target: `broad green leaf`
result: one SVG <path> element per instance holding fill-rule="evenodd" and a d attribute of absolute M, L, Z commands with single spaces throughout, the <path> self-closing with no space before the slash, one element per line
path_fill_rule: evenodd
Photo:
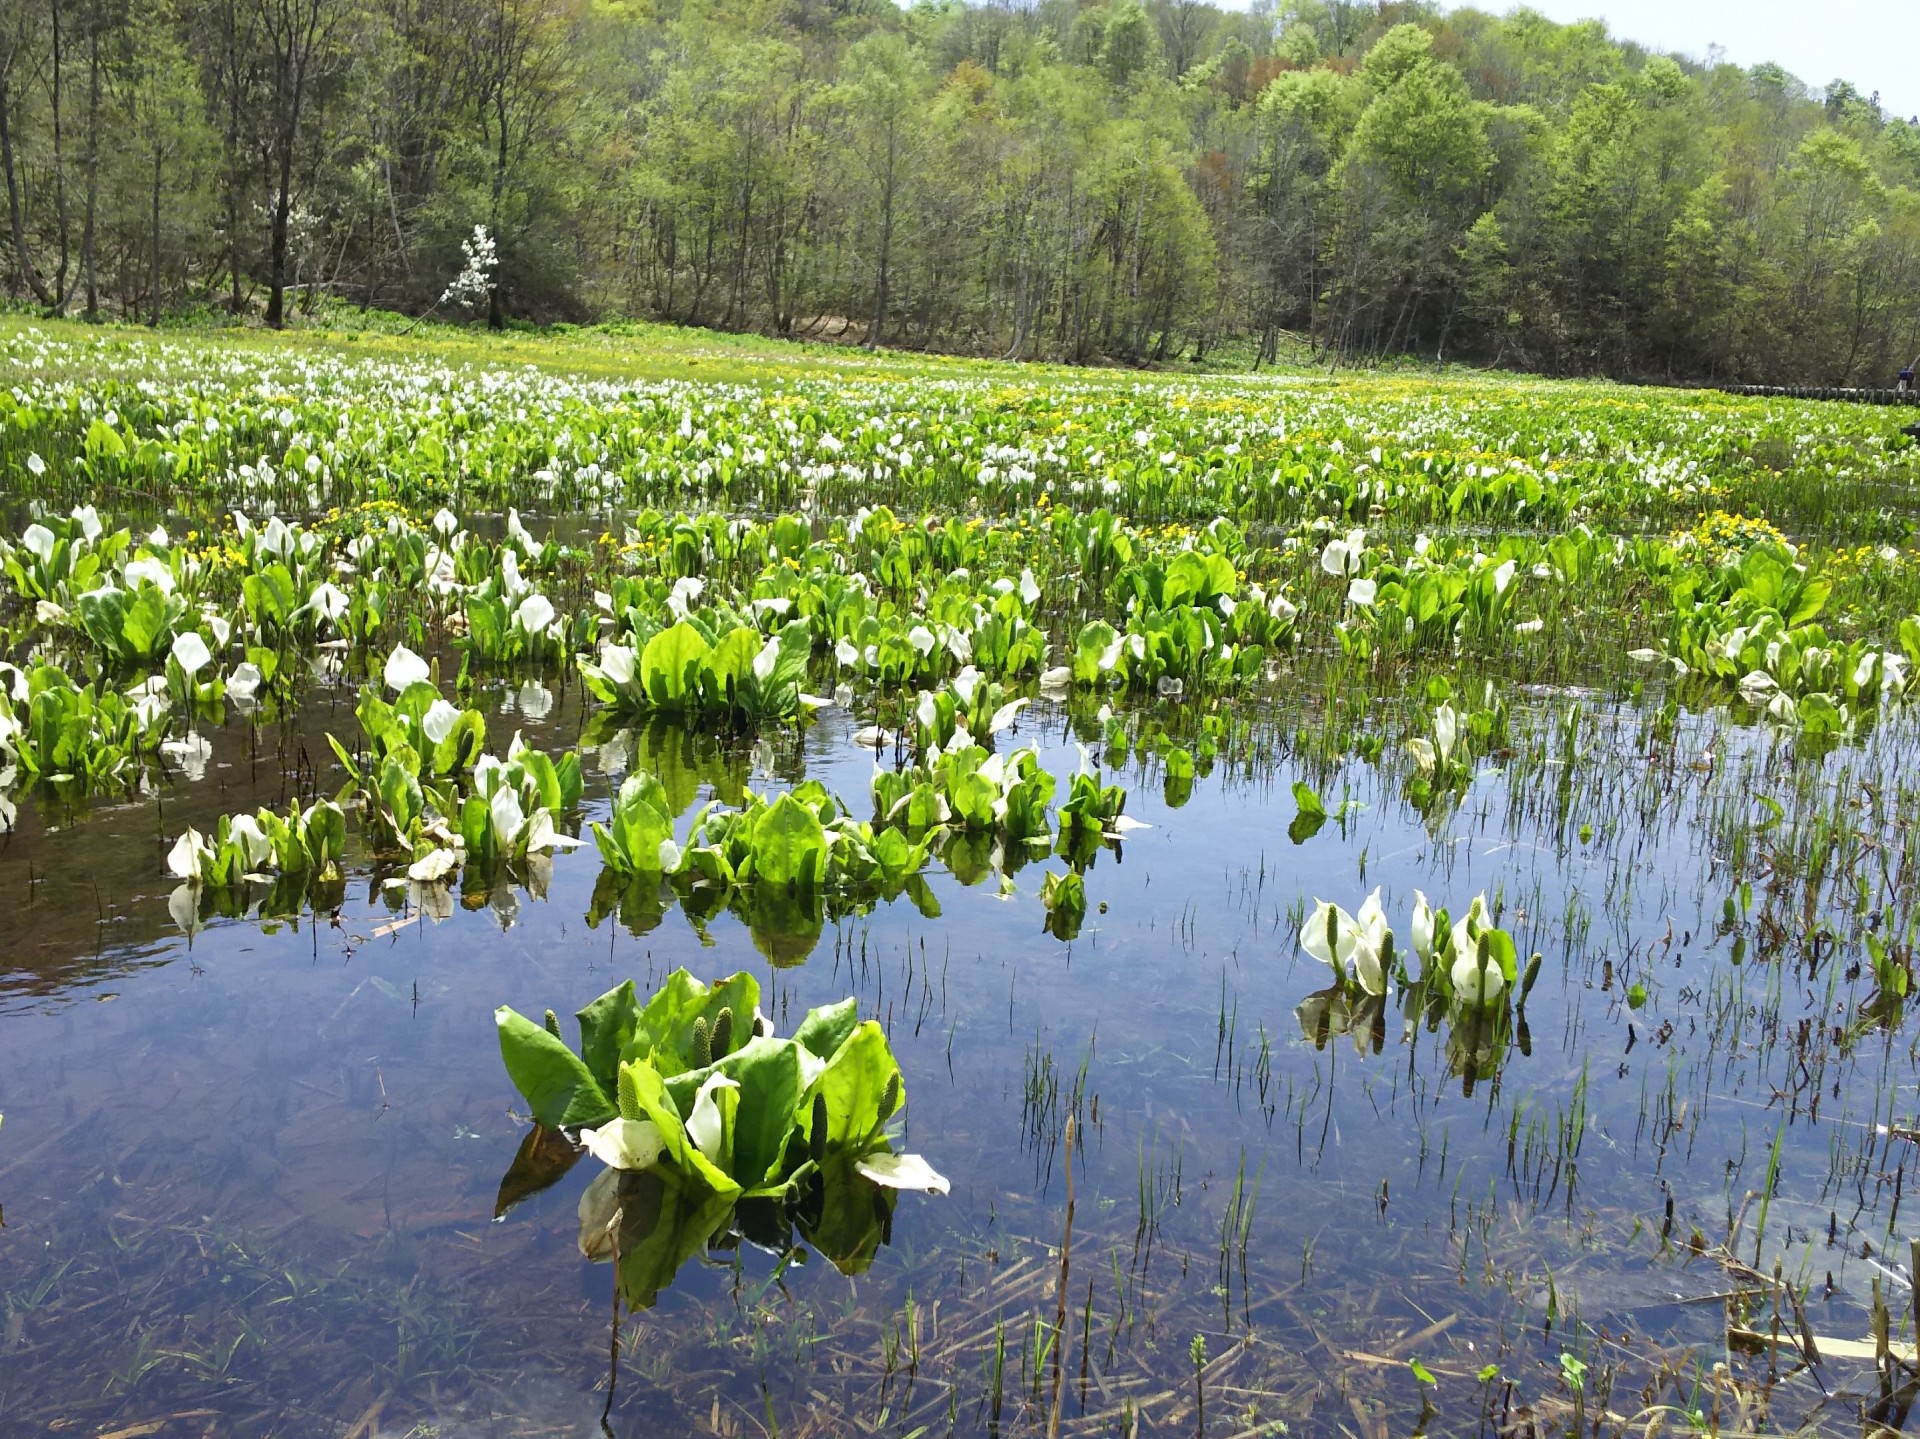
<path fill-rule="evenodd" d="M 622 1053 L 631 1040 L 639 1023 L 640 1009 L 633 980 L 628 980 L 575 1013 L 581 1036 L 581 1056 L 587 1068 L 606 1089 L 611 1090 L 617 1085 L 617 1070 Z"/>
<path fill-rule="evenodd" d="M 672 711 L 688 709 L 697 705 L 702 687 L 701 678 L 706 669 L 711 652 L 708 643 L 690 623 L 683 620 L 651 638 L 643 648 L 637 663 L 637 671 L 648 700 L 654 707 Z"/>
<path fill-rule="evenodd" d="M 756 879 L 762 883 L 783 887 L 815 886 L 825 875 L 826 841 L 821 821 L 813 811 L 789 794 L 780 796 L 759 819 L 753 834 L 753 866 Z"/>
<path fill-rule="evenodd" d="M 582 1061 L 565 1043 L 506 1006 L 495 1011 L 503 1059 L 512 1082 L 526 1100 L 535 1119 L 550 1128 L 598 1124 L 615 1114 L 615 1106 Z"/>
<path fill-rule="evenodd" d="M 800 1118 L 815 1156 L 845 1151 L 857 1159 L 879 1143 L 883 1125 L 904 1103 L 903 1077 L 878 1021 L 869 1020 L 858 1025 L 811 1084 Z M 823 1136 L 818 1128 L 823 1119 L 827 1128 Z"/>

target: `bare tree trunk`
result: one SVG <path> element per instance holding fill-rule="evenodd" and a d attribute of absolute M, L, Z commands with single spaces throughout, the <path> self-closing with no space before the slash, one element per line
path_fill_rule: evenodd
<path fill-rule="evenodd" d="M 867 348 L 876 348 L 882 343 L 888 315 L 891 246 L 894 218 L 898 145 L 898 122 L 889 121 L 886 167 L 882 190 L 882 216 L 879 257 L 873 320 L 867 339 Z"/>
<path fill-rule="evenodd" d="M 153 173 L 151 195 L 151 223 L 152 227 L 149 270 L 150 290 L 149 305 L 151 326 L 159 328 L 161 308 L 161 217 L 163 166 L 163 150 L 156 140 L 153 153 Z"/>
<path fill-rule="evenodd" d="M 56 272 L 52 308 L 56 314 L 64 313 L 69 295 L 70 229 L 66 190 L 66 167 L 64 147 L 62 18 L 60 0 L 52 0 L 50 7 L 51 31 L 51 91 L 54 189 L 59 256 Z"/>
<path fill-rule="evenodd" d="M 32 261 L 26 241 L 22 201 L 12 135 L 10 82 L 12 63 L 18 47 L 10 46 L 0 62 L 0 168 L 4 168 L 8 197 L 11 240 L 21 277 L 39 303 L 51 309 L 53 297 Z"/>
<path fill-rule="evenodd" d="M 498 131 L 495 170 L 493 180 L 490 225 L 495 251 L 495 263 L 490 274 L 488 321 L 489 330 L 499 332 L 505 328 L 500 261 L 501 230 L 500 217 L 510 156 L 509 117 L 508 113 L 506 63 L 503 57 L 502 69 L 495 92 L 495 106 Z M 505 21 L 503 15 L 501 45 L 506 46 Z"/>
<path fill-rule="evenodd" d="M 241 212 L 242 169 L 240 155 L 241 118 L 243 111 L 237 9 L 238 0 L 225 0 L 222 15 L 228 90 L 225 141 L 227 169 L 227 257 L 230 279 L 229 312 L 237 316 L 245 304 L 242 287 Z"/>
<path fill-rule="evenodd" d="M 87 123 L 86 191 L 82 246 L 82 261 L 86 298 L 85 313 L 90 320 L 98 315 L 98 285 L 96 261 L 96 223 L 98 207 L 99 109 L 101 94 L 101 76 L 99 34 L 99 16 L 90 16 L 88 36 L 88 100 Z"/>
<path fill-rule="evenodd" d="M 275 329 L 283 328 L 285 321 L 285 298 L 291 210 L 292 143 L 282 143 L 279 147 L 279 170 L 277 191 L 271 216 L 269 270 L 270 294 L 265 320 L 268 326 Z"/>

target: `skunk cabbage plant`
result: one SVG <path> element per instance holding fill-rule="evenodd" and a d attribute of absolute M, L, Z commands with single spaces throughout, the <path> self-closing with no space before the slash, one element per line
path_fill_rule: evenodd
<path fill-rule="evenodd" d="M 577 1013 L 579 1051 L 562 1041 L 552 1012 L 539 1025 L 503 1006 L 496 1015 L 503 1060 L 543 1134 L 564 1129 L 607 1167 L 581 1200 L 581 1245 L 590 1258 L 619 1257 L 621 1287 L 635 1307 L 649 1303 L 677 1267 L 730 1225 L 778 1229 L 791 1222 L 846 1273 L 864 1268 L 886 1233 L 896 1190 L 946 1193 L 949 1183 L 917 1156 L 893 1152 L 887 1126 L 905 1104 L 903 1076 L 879 1023 L 859 1020 L 854 999 L 811 1010 L 791 1038 L 777 1038 L 759 1008 L 759 985 L 744 971 L 708 986 L 681 969 L 642 1005 L 630 980 Z"/>

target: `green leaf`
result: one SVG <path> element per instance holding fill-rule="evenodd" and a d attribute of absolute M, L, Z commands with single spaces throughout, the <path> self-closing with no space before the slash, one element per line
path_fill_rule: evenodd
<path fill-rule="evenodd" d="M 813 1008 L 803 1019 L 793 1036 L 795 1041 L 822 1061 L 830 1060 L 853 1034 L 859 1023 L 857 999 L 848 998 L 837 1003 Z"/>
<path fill-rule="evenodd" d="M 168 637 L 167 599 L 156 586 L 142 585 L 125 606 L 123 635 L 129 656 L 147 661 L 154 657 Z"/>
<path fill-rule="evenodd" d="M 504 1006 L 495 1012 L 503 1059 L 514 1086 L 527 1101 L 535 1120 L 550 1128 L 594 1125 L 614 1116 L 616 1107 L 578 1055 L 540 1026 Z"/>
<path fill-rule="evenodd" d="M 1812 579 L 1803 584 L 1794 598 L 1790 611 L 1784 617 L 1789 628 L 1793 628 L 1809 622 L 1820 613 L 1832 591 L 1832 583 L 1824 579 Z"/>
<path fill-rule="evenodd" d="M 694 1026 L 703 1020 L 711 1033 L 723 1008 L 733 1013 L 733 1047 L 743 1045 L 750 1032 L 759 1001 L 759 986 L 752 974 L 742 971 L 708 987 L 683 969 L 674 971 L 643 1008 L 619 1057 L 645 1060 L 667 1079 L 695 1067 L 691 1062 Z"/>
<path fill-rule="evenodd" d="M 762 814 L 754 828 L 752 852 L 754 876 L 763 883 L 783 887 L 813 886 L 824 876 L 826 859 L 826 835 L 817 814 L 789 794 L 781 796 Z"/>
<path fill-rule="evenodd" d="M 801 1118 L 814 1154 L 844 1152 L 857 1158 L 878 1144 L 883 1123 L 905 1103 L 901 1071 L 878 1021 L 869 1020 L 859 1025 L 830 1059 L 808 1090 L 809 1104 L 803 1104 Z M 822 1120 L 826 1126 L 824 1136 L 817 1131 Z"/>
<path fill-rule="evenodd" d="M 702 680 L 711 652 L 708 643 L 690 623 L 683 620 L 651 638 L 643 648 L 637 662 L 637 673 L 650 704 L 664 710 L 683 710 L 697 706 Z"/>
<path fill-rule="evenodd" d="M 623 1052 L 632 1039 L 638 1026 L 641 1013 L 633 981 L 628 980 L 575 1013 L 581 1035 L 581 1056 L 587 1068 L 608 1091 L 617 1086 L 617 1070 Z"/>
<path fill-rule="evenodd" d="M 478 709 L 463 710 L 449 732 L 434 748 L 432 759 L 434 775 L 448 775 L 470 767 L 486 749 L 486 732 L 484 720 Z"/>

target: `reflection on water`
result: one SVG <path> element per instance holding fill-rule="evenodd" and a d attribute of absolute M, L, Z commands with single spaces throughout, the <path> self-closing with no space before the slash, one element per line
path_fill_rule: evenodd
<path fill-rule="evenodd" d="M 1773 1313 L 1749 1276 L 1813 1278 L 1805 1325 L 1830 1339 L 1867 1337 L 1874 1283 L 1894 1294 L 1915 1076 L 1911 1029 L 1868 968 L 1787 932 L 1805 882 L 1731 900 L 1718 872 L 1716 816 L 1764 789 L 1785 793 L 1766 738 L 1699 723 L 1713 772 L 1647 765 L 1630 711 L 1596 717 L 1579 786 L 1521 764 L 1481 776 L 1446 816 L 1422 821 L 1365 765 L 1311 769 L 1303 759 L 1200 777 L 1178 808 L 1139 770 L 1127 810 L 1152 825 L 1088 870 L 1085 921 L 1070 945 L 1047 933 L 1039 864 L 1007 888 L 930 871 L 930 899 L 819 917 L 820 939 L 803 964 L 769 965 L 749 917 L 608 894 L 590 850 L 556 859 L 543 897 L 506 883 L 437 920 L 364 871 L 318 912 L 272 924 L 210 916 L 189 944 L 169 913 L 164 838 L 228 810 L 279 801 L 334 719 L 324 704 L 295 726 L 220 731 L 203 777 L 74 818 L 26 810 L 0 861 L 9 907 L 0 959 L 0 1431 L 183 1434 L 597 1434 L 607 1393 L 611 1273 L 580 1253 L 614 1259 L 633 1314 L 620 1329 L 615 1433 L 1046 1433 L 1074 1433 L 1399 1432 L 1434 1399 L 1437 1430 L 1700 1407 L 1727 1428 L 1839 1418 L 1879 1401 L 1873 1367 L 1829 1357 L 1817 1375 L 1735 1355 L 1749 1386 L 1713 1376 L 1729 1330 L 1772 1333 Z M 954 1180 L 950 1200 L 771 1214 L 574 1161 L 573 1146 L 529 1127 L 494 1045 L 494 1007 L 574 1009 L 629 976 L 645 990 L 682 965 L 707 978 L 749 968 L 781 1034 L 812 1006 L 852 995 L 883 1024 L 913 1090 L 905 1138 Z M 1324 993 L 1326 968 L 1296 953 L 1293 925 L 1316 896 L 1351 904 L 1378 883 L 1398 914 L 1417 888 L 1460 902 L 1484 888 L 1545 970 L 1522 1019 L 1455 1024 L 1410 993 L 1370 1003 Z M 703 746 L 664 731 L 592 736 L 590 814 L 605 811 L 608 770 L 645 762 L 693 801 L 808 775 L 859 797 L 873 762 L 834 714 L 796 746 Z M 1896 793 L 1914 737 L 1894 726 L 1826 762 L 1825 785 Z M 1363 806 L 1295 842 L 1294 778 Z M 556 687 L 550 711 L 511 720 L 550 749 L 582 734 L 576 695 Z M 1021 726 L 1060 775 L 1079 762 L 1066 722 L 1040 713 Z"/>

